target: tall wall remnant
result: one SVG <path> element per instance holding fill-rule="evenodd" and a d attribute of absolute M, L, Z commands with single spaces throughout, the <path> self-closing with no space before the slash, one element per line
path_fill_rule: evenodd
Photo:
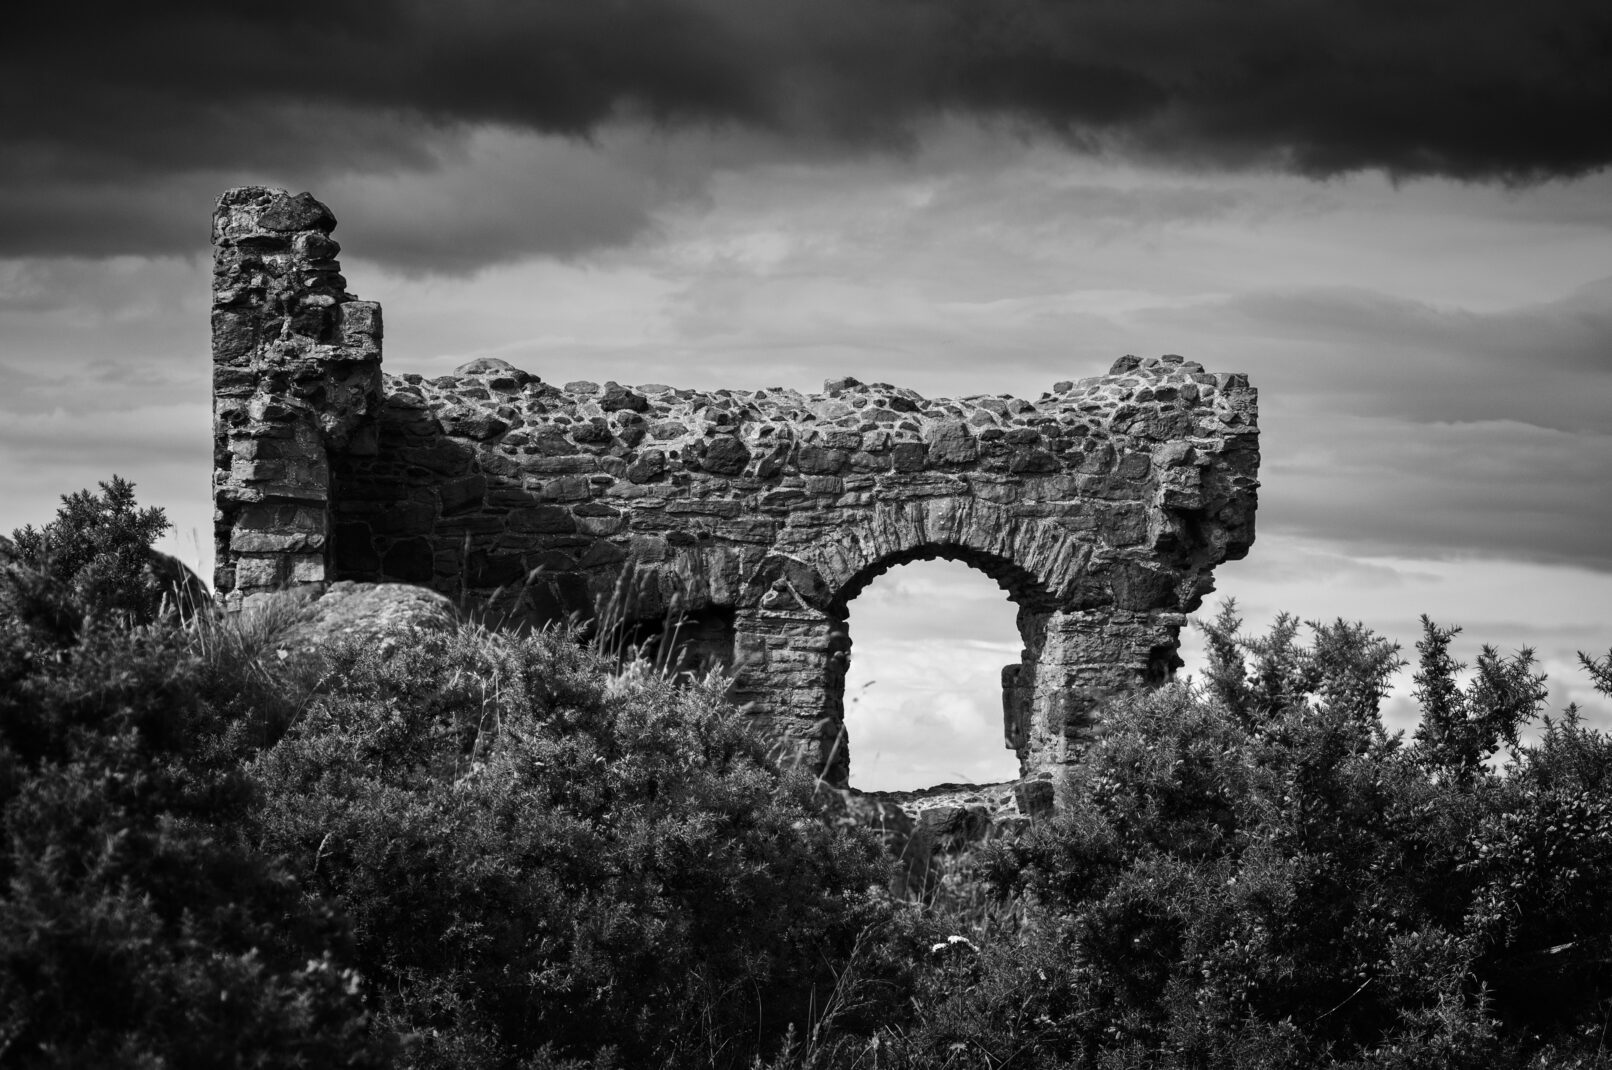
<path fill-rule="evenodd" d="M 327 208 L 306 193 L 293 197 L 282 191 L 249 186 L 228 191 L 219 201 L 213 219 L 214 268 L 212 322 L 214 419 L 215 589 L 231 606 L 284 585 L 321 583 L 339 578 L 332 545 L 331 458 L 374 449 L 377 416 L 383 407 L 380 306 L 349 295 L 336 258 L 340 247 L 329 235 L 337 223 Z"/>
<path fill-rule="evenodd" d="M 556 386 L 498 360 L 480 359 L 436 379 L 380 372 L 380 309 L 345 293 L 329 211 L 310 197 L 254 187 L 226 192 L 215 216 L 214 340 L 218 590 L 239 605 L 282 585 L 349 579 L 407 581 L 528 621 L 584 612 L 614 593 L 638 620 L 681 614 L 698 646 L 734 667 L 736 696 L 762 724 L 825 764 L 829 779 L 844 784 L 849 768 L 841 730 L 848 602 L 876 575 L 912 559 L 947 557 L 971 563 L 998 581 L 1016 602 L 1024 655 L 1003 671 L 1004 735 L 1027 772 L 1050 769 L 1076 754 L 1103 695 L 1174 671 L 1179 628 L 1211 588 L 1214 565 L 1245 555 L 1253 539 L 1258 446 L 1256 393 L 1242 374 L 1210 373 L 1183 357 L 1121 358 L 1108 375 L 1058 384 L 1034 402 L 1000 395 L 928 400 L 912 390 L 839 378 L 814 395 L 784 388 L 709 391 L 585 382 Z"/>

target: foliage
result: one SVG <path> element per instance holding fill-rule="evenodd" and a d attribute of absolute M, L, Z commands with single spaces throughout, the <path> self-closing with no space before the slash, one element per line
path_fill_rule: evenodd
<path fill-rule="evenodd" d="M 1415 737 L 1423 759 L 1433 769 L 1462 781 L 1470 781 L 1503 742 L 1516 747 L 1519 727 L 1536 716 L 1548 692 L 1543 675 L 1533 674 L 1533 652 L 1529 648 L 1503 659 L 1492 646 L 1485 645 L 1477 659 L 1475 677 L 1464 691 L 1458 688 L 1454 677 L 1466 667 L 1452 660 L 1447 647 L 1460 628 L 1440 628 L 1424 615 L 1421 619 L 1424 635 L 1417 645 L 1421 667 L 1414 677 L 1422 718 Z"/>
<path fill-rule="evenodd" d="M 942 940 L 913 981 L 912 1013 L 885 1026 L 800 1050 L 792 1066 L 989 1067 L 1389 1067 L 1592 1066 L 1612 1007 L 1612 910 L 1599 892 L 1612 878 L 1612 744 L 1569 712 L 1498 769 L 1482 761 L 1539 709 L 1545 693 L 1526 653 L 1504 660 L 1487 651 L 1471 684 L 1459 686 L 1455 662 L 1436 656 L 1452 631 L 1427 624 L 1418 687 L 1460 714 L 1432 724 L 1410 748 L 1382 728 L 1378 708 L 1400 663 L 1396 648 L 1357 624 L 1310 625 L 1313 643 L 1301 643 L 1297 621 L 1284 615 L 1265 636 L 1242 638 L 1233 606 L 1209 625 L 1211 669 L 1203 691 L 1177 685 L 1109 704 L 1098 737 L 1068 780 L 1058 815 L 1023 839 L 988 849 L 980 868 L 1021 923 L 986 940 L 961 917 L 949 926 L 972 939 Z"/>
<path fill-rule="evenodd" d="M 737 1064 L 808 1018 L 860 931 L 885 911 L 870 889 L 886 882 L 886 867 L 872 838 L 836 830 L 811 816 L 811 778 L 779 775 L 742 719 L 721 701 L 718 679 L 683 687 L 641 668 L 610 675 L 603 659 L 558 631 L 515 637 L 468 626 L 388 658 L 350 648 L 336 655 L 337 683 L 251 771 L 267 792 L 262 822 L 265 850 L 290 858 L 307 895 L 332 902 L 352 921 L 360 968 L 374 982 L 384 1020 L 416 1038 L 413 1065 L 514 1065 L 546 1045 L 557 1056 L 580 1057 L 613 1047 L 627 1066 Z"/>
<path fill-rule="evenodd" d="M 0 591 L 0 1063 L 23 1066 L 741 1067 L 1590 1067 L 1600 1063 L 1612 991 L 1612 742 L 1568 709 L 1525 744 L 1520 729 L 1540 712 L 1546 691 L 1528 650 L 1505 658 L 1485 647 L 1469 674 L 1449 653 L 1456 631 L 1424 620 L 1414 684 L 1423 719 L 1410 745 L 1384 730 L 1380 711 L 1400 650 L 1358 623 L 1278 620 L 1266 635 L 1246 637 L 1231 603 L 1206 627 L 1211 658 L 1202 689 L 1179 684 L 1109 702 L 1097 737 L 1061 788 L 1058 816 L 952 866 L 991 894 L 901 903 L 883 890 L 891 871 L 872 836 L 833 816 L 812 779 L 776 767 L 713 677 L 691 682 L 580 645 L 570 633 L 506 634 L 469 625 L 383 650 L 342 647 L 317 666 L 276 654 L 297 614 L 289 600 L 237 619 L 160 617 L 144 599 L 134 545 L 162 528 L 116 477 L 99 495 L 75 494 L 45 532 L 21 531 Z M 1612 696 L 1612 652 L 1581 659 L 1598 691 Z"/>
<path fill-rule="evenodd" d="M 1257 731 L 1302 708 L 1347 728 L 1357 750 L 1377 735 L 1380 704 L 1388 692 L 1388 682 L 1404 665 L 1397 645 L 1373 633 L 1358 622 L 1307 623 L 1316 638 L 1308 649 L 1297 644 L 1299 621 L 1290 615 L 1280 614 L 1265 637 L 1242 637 L 1234 599 L 1223 601 L 1214 621 L 1200 623 L 1206 635 L 1209 659 L 1205 677 L 1206 691 L 1246 729 Z M 1250 667 L 1246 653 L 1255 656 Z"/>
<path fill-rule="evenodd" d="M 208 664 L 176 629 L 107 622 L 85 628 L 71 646 L 43 652 L 19 631 L 0 632 L 0 1023 L 0 1061 L 9 1066 L 125 1066 L 166 1067 L 380 1065 L 386 1049 L 369 1031 L 355 973 L 345 964 L 342 924 L 327 910 L 301 896 L 287 871 L 245 841 L 240 831 L 257 803 L 233 721 L 221 715 L 219 699 L 240 690 L 228 664 Z"/>
<path fill-rule="evenodd" d="M 47 631 L 61 638 L 70 637 L 79 625 L 73 614 L 138 623 L 153 622 L 173 593 L 150 576 L 151 544 L 170 526 L 161 507 L 137 508 L 133 484 L 116 476 L 100 484 L 99 494 L 84 490 L 63 496 L 56 518 L 39 530 L 29 525 L 12 533 L 11 555 L 25 569 L 12 571 L 7 610 L 44 625 Z"/>

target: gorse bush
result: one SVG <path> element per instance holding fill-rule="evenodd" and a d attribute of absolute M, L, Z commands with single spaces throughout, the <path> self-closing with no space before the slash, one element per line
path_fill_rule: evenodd
<path fill-rule="evenodd" d="M 809 775 L 777 767 L 713 678 L 683 684 L 555 631 L 520 636 L 467 625 L 380 649 L 337 646 L 318 663 L 278 655 L 302 611 L 290 600 L 238 619 L 164 615 L 125 593 L 144 589 L 133 546 L 160 521 L 119 481 L 64 500 L 64 514 L 0 572 L 0 1065 L 25 1066 L 763 1067 L 768 1068 L 1593 1067 L 1602 1062 L 1612 996 L 1612 743 L 1568 708 L 1526 744 L 1519 730 L 1541 712 L 1546 690 L 1529 653 L 1482 652 L 1466 683 L 1448 648 L 1456 631 L 1424 621 L 1413 684 L 1424 717 L 1409 742 L 1383 728 L 1379 707 L 1403 662 L 1398 647 L 1357 624 L 1278 621 L 1264 636 L 1243 636 L 1232 605 L 1206 626 L 1211 657 L 1202 687 L 1173 685 L 1109 702 L 1095 740 L 1061 786 L 1059 813 L 1016 840 L 990 842 L 948 878 L 972 872 L 976 892 L 905 903 L 889 895 L 891 861 Z M 1596 688 L 1612 698 L 1612 653 L 1582 660 Z"/>
<path fill-rule="evenodd" d="M 1026 837 L 988 850 L 981 866 L 1005 903 L 1018 901 L 1023 920 L 1016 936 L 973 949 L 949 944 L 919 981 L 914 1019 L 841 1045 L 836 1065 L 949 1066 L 1212 1067 L 1401 1067 L 1592 1066 L 1612 1008 L 1612 913 L 1597 890 L 1612 880 L 1612 743 L 1568 714 L 1497 769 L 1482 761 L 1540 708 L 1545 693 L 1527 652 L 1505 659 L 1486 649 L 1471 683 L 1459 687 L 1446 647 L 1451 631 L 1425 622 L 1417 688 L 1448 715 L 1427 719 L 1412 745 L 1383 730 L 1377 709 L 1400 662 L 1395 648 L 1356 624 L 1309 625 L 1314 642 L 1302 643 L 1297 622 L 1283 616 L 1265 636 L 1244 638 L 1229 606 L 1209 627 L 1212 660 L 1203 691 L 1179 684 L 1108 705 L 1096 740 L 1070 777 L 1059 814 Z"/>
<path fill-rule="evenodd" d="M 110 624 L 84 629 L 70 648 L 42 652 L 35 637 L 0 631 L 0 953 L 0 1063 L 9 1066 L 110 1066 L 177 1067 L 382 1065 L 386 1038 L 370 1030 L 355 974 L 344 965 L 345 926 L 331 911 L 301 895 L 292 875 L 246 836 L 259 797 L 231 720 L 221 715 L 237 687 L 226 666 L 209 666 L 174 628 Z"/>
<path fill-rule="evenodd" d="M 157 617 L 165 602 L 173 603 L 179 592 L 158 581 L 152 572 L 152 543 L 171 526 L 161 508 L 137 508 L 132 484 L 115 475 L 95 493 L 85 490 L 64 496 L 56 518 L 38 530 L 30 525 L 14 531 L 9 546 L 0 545 L 0 566 L 14 563 L 0 603 L 9 615 L 61 639 L 71 638 L 83 617 L 149 623 Z"/>
<path fill-rule="evenodd" d="M 1081 1013 L 1069 1024 L 1067 1057 L 1097 1065 L 1316 1065 L 1360 1059 L 1372 1065 L 1462 1065 L 1487 1065 L 1494 1053 L 1491 1007 L 1459 936 L 1472 879 L 1460 880 L 1464 841 L 1476 816 L 1468 799 L 1429 780 L 1410 754 L 1382 743 L 1354 750 L 1347 726 L 1289 711 L 1280 727 L 1257 735 L 1178 685 L 1116 706 L 1063 813 L 998 863 L 1052 921 L 1067 955 L 1064 972 Z"/>
<path fill-rule="evenodd" d="M 38 609 L 43 591 L 60 612 L 40 626 L 11 611 L 0 641 L 0 822 L 8 834 L 0 877 L 0 1062 L 25 1066 L 559 1065 L 571 1060 L 676 1066 L 742 1065 L 815 1019 L 858 937 L 885 926 L 887 864 L 871 836 L 818 820 L 812 778 L 777 770 L 714 682 L 682 689 L 636 665 L 620 669 L 561 633 L 510 637 L 469 626 L 382 655 L 352 647 L 333 651 L 319 673 L 278 657 L 276 628 L 295 623 L 279 606 L 236 620 L 155 621 L 76 577 L 115 558 L 54 552 L 7 567 L 13 608 Z M 119 530 L 151 533 L 158 517 L 108 489 Z M 105 534 L 94 523 L 58 524 L 28 545 L 56 545 L 65 530 Z M 73 516 L 94 512 L 82 494 L 65 500 Z"/>
<path fill-rule="evenodd" d="M 861 931 L 887 912 L 872 890 L 886 881 L 886 866 L 873 839 L 814 819 L 810 777 L 780 775 L 714 681 L 679 688 L 653 672 L 603 672 L 603 659 L 559 631 L 516 637 L 466 627 L 385 659 L 350 648 L 337 655 L 334 690 L 318 698 L 284 740 L 257 760 L 250 771 L 265 793 L 260 820 L 265 851 L 290 859 L 306 896 L 335 905 L 352 923 L 361 973 L 373 983 L 382 1020 L 415 1039 L 410 1062 L 424 1066 L 512 1066 L 545 1047 L 558 1057 L 595 1056 L 608 1047 L 627 1065 L 738 1065 L 807 1018 Z"/>

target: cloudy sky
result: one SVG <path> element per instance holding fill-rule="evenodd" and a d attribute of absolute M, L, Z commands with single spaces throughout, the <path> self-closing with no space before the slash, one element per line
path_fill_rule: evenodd
<path fill-rule="evenodd" d="M 844 373 L 944 394 L 1039 393 L 1056 380 L 1101 373 L 1119 354 L 1181 353 L 1215 370 L 1247 371 L 1261 391 L 1264 460 L 1258 540 L 1248 559 L 1220 569 L 1220 585 L 1261 629 L 1276 611 L 1363 620 L 1411 648 L 1419 613 L 1466 628 L 1456 649 L 1535 647 L 1555 683 L 1554 702 L 1585 701 L 1609 728 L 1572 655 L 1612 648 L 1612 9 L 1597 0 L 1243 0 L 550 0 L 383 3 L 45 5 L 10 23 L 0 45 L 0 528 L 49 519 L 58 495 L 119 472 L 178 524 L 168 549 L 209 569 L 208 232 L 211 203 L 225 187 L 253 182 L 311 191 L 335 210 L 350 288 L 385 305 L 389 369 L 439 374 L 475 356 L 496 355 L 549 379 L 808 388 Z M 1000 748 L 995 673 L 1016 651 L 1009 605 L 984 578 L 957 568 L 894 571 L 854 604 L 853 782 L 982 776 Z M 1403 699 L 1389 711 L 1402 728 L 1414 723 Z"/>

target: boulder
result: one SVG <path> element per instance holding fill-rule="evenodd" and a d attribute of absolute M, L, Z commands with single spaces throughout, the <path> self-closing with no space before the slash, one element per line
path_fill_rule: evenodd
<path fill-rule="evenodd" d="M 302 603 L 294 621 L 283 630 L 278 647 L 289 657 L 321 656 L 339 641 L 349 641 L 387 653 L 428 633 L 450 631 L 460 618 L 452 601 L 435 591 L 407 584 L 339 581 L 312 598 L 296 591 L 285 595 Z M 269 609 L 253 607 L 244 612 L 265 612 Z"/>
<path fill-rule="evenodd" d="M 168 554 L 153 550 L 143 571 L 144 580 L 162 594 L 165 613 L 175 613 L 183 620 L 189 620 L 199 613 L 211 612 L 214 606 L 212 594 L 197 574 L 180 560 Z"/>

